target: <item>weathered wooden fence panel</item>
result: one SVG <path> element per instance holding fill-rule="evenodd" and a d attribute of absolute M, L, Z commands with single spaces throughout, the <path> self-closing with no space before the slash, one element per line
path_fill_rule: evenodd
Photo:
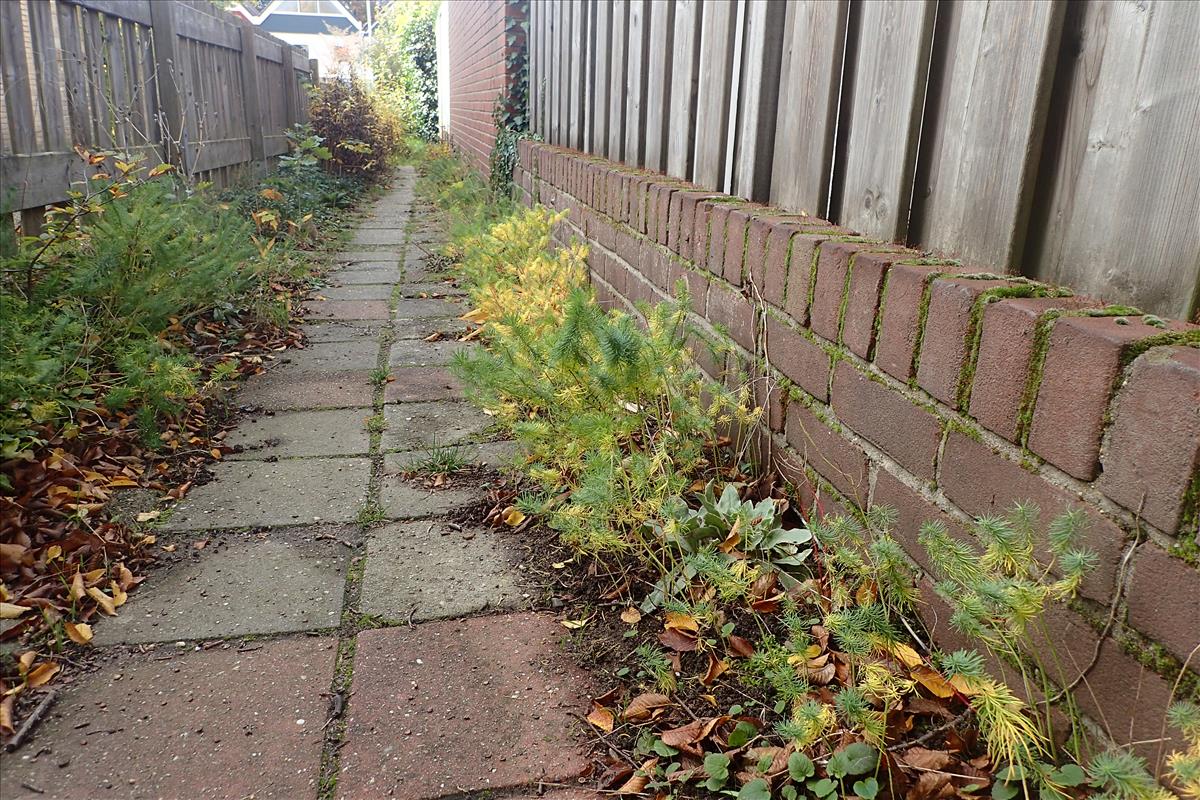
<path fill-rule="evenodd" d="M 1195 4 L 1158 0 L 1082 0 L 1074 4 L 1015 0 L 544 0 L 533 22 L 550 46 L 534 50 L 533 74 L 544 75 L 543 97 L 564 90 L 554 80 L 577 81 L 563 66 L 584 52 L 592 78 L 575 84 L 591 114 L 583 140 L 558 135 L 564 109 L 537 116 L 537 131 L 549 140 L 670 174 L 704 186 L 828 218 L 866 235 L 896 240 L 999 272 L 1016 271 L 1173 317 L 1200 315 L 1200 66 L 1200 15 Z M 553 35 L 554 21 L 574 8 L 589 9 L 590 30 L 583 43 Z"/>
<path fill-rule="evenodd" d="M 287 151 L 285 129 L 308 118 L 304 84 L 312 79 L 308 55 L 264 32 L 244 27 L 209 3 L 195 0 L 8 0 L 0 4 L 4 105 L 0 159 L 0 211 L 21 212 L 23 229 L 36 231 L 45 206 L 65 201 L 72 183 L 85 179 L 83 163 L 73 151 L 74 146 L 143 156 L 150 163 L 168 159 L 195 177 L 227 186 L 244 168 L 261 169 L 265 159 Z"/>

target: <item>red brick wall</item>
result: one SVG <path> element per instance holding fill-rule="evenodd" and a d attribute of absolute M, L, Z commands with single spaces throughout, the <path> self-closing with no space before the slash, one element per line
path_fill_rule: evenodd
<path fill-rule="evenodd" d="M 486 174 L 496 132 L 492 117 L 493 107 L 500 93 L 507 93 L 508 70 L 507 55 L 511 48 L 524 48 L 523 33 L 510 45 L 505 36 L 506 20 L 519 13 L 515 3 L 508 0 L 455 0 L 448 4 L 450 141 L 455 148 L 467 158 L 473 167 Z"/>
<path fill-rule="evenodd" d="M 1091 522 L 1087 541 L 1100 560 L 1073 606 L 1051 612 L 1046 621 L 1064 659 L 1067 682 L 1098 658 L 1074 694 L 1081 707 L 1122 741 L 1158 740 L 1172 684 L 1200 637 L 1200 573 L 1197 566 L 1197 501 L 1200 494 L 1200 327 L 1144 317 L 1024 280 L 992 276 L 888 243 L 865 240 L 828 222 L 714 194 L 682 182 L 550 145 L 522 142 L 516 178 L 524 200 L 571 212 L 556 237 L 587 239 L 594 286 L 602 303 L 633 309 L 633 301 L 662 301 L 686 280 L 700 335 L 733 347 L 720 355 L 698 342 L 697 359 L 714 378 L 740 383 L 748 375 L 769 415 L 757 441 L 760 458 L 771 458 L 798 487 L 805 511 L 840 512 L 875 504 L 895 507 L 900 514 L 894 533 L 919 564 L 925 560 L 915 540 L 921 522 L 939 518 L 959 537 L 971 537 L 965 525 L 972 517 L 1006 509 L 1014 500 L 1036 500 L 1046 519 L 1067 508 L 1082 508 Z M 931 592 L 928 621 L 942 642 L 956 642 Z M 1193 659 L 1180 684 L 1181 696 L 1195 695 L 1200 684 L 1200 659 Z M 1117 610 L 1109 641 L 1099 644 L 1112 607 Z"/>

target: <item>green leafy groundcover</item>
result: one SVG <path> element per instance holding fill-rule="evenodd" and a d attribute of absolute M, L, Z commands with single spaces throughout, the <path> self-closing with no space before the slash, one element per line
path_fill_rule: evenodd
<path fill-rule="evenodd" d="M 745 388 L 731 391 L 704 378 L 691 361 L 686 297 L 636 312 L 600 309 L 586 280 L 586 247 L 553 248 L 550 231 L 563 217 L 532 208 L 457 238 L 447 250 L 466 281 L 486 349 L 453 362 L 471 398 L 507 427 L 519 445 L 523 492 L 495 516 L 511 526 L 547 525 L 568 550 L 582 577 L 609 584 L 590 591 L 582 583 L 562 622 L 580 640 L 624 629 L 628 656 L 610 676 L 619 686 L 594 700 L 586 721 L 612 754 L 597 782 L 622 794 L 691 795 L 708 791 L 748 798 L 906 798 L 995 796 L 1160 798 L 1171 795 L 1148 775 L 1145 762 L 1125 750 L 1106 750 L 1080 728 L 1069 699 L 1055 689 L 1077 677 L 1047 645 L 1041 618 L 1050 606 L 1071 600 L 1096 557 L 1081 545 L 1085 517 L 1065 514 L 1043 530 L 1038 509 L 1025 503 L 973 525 L 979 549 L 953 538 L 938 522 L 923 526 L 920 539 L 937 571 L 936 590 L 954 611 L 950 623 L 979 647 L 948 652 L 932 649 L 915 612 L 922 599 L 911 560 L 890 534 L 895 512 L 875 507 L 859 517 L 804 518 L 796 513 L 794 488 L 754 470 L 738 432 L 758 420 Z M 463 202 L 486 197 L 477 179 L 444 162 L 428 167 L 422 191 L 476 220 L 488 214 Z M 1069 721 L 1066 746 L 1055 748 L 1054 716 L 1043 706 L 1031 708 L 984 667 L 990 657 L 1013 665 L 1027 696 L 1052 696 Z M 1195 787 L 1199 712 L 1185 703 L 1174 712 L 1190 740 L 1169 762 L 1178 785 Z"/>

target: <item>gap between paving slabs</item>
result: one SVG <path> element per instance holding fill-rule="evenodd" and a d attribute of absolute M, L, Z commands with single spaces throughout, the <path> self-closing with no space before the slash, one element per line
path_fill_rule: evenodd
<path fill-rule="evenodd" d="M 374 797 L 384 783 L 393 797 L 435 797 L 469 788 L 498 789 L 535 796 L 537 780 L 571 777 L 583 763 L 560 707 L 574 706 L 585 684 L 552 644 L 559 631 L 551 618 L 510 612 L 526 601 L 502 546 L 488 530 L 463 528 L 436 517 L 479 499 L 477 490 L 430 492 L 400 475 L 430 447 L 480 435 L 488 420 L 460 401 L 460 387 L 445 371 L 436 343 L 419 342 L 435 330 L 451 335 L 462 328 L 417 261 L 420 284 L 400 284 L 406 243 L 385 225 L 375 225 L 341 259 L 348 286 L 372 287 L 313 300 L 308 349 L 287 352 L 269 372 L 250 381 L 237 400 L 254 417 L 231 435 L 244 451 L 212 468 L 213 478 L 163 515 L 159 543 L 172 548 L 152 580 L 132 595 L 118 617 L 96 625 L 95 671 L 68 685 L 29 746 L 5 758 L 0 795 L 11 798 L 70 796 L 109 797 Z M 423 731 L 448 731 L 436 696 L 445 696 L 469 711 L 457 739 L 474 755 L 456 757 L 457 776 L 447 773 L 440 758 L 411 760 L 413 773 L 395 770 L 391 753 L 424 752 Z M 423 668 L 413 649 L 425 642 L 442 661 L 445 680 L 410 697 L 393 695 L 387 672 Z M 495 465 L 508 459 L 507 442 L 462 445 L 464 459 Z M 489 751 L 497 730 L 516 731 L 534 747 L 511 756 Z M 411 170 L 382 204 L 406 208 L 411 201 Z M 402 363 L 429 363 L 425 366 L 392 366 L 394 343 L 404 341 Z M 496 690 L 502 668 L 526 683 Z M 365 420 L 383 413 L 389 430 L 367 429 Z M 371 377 L 382 367 L 397 378 L 382 384 Z M 497 612 L 504 615 L 435 622 L 423 621 Z M 362 510 L 380 510 L 380 523 L 365 519 Z M 367 655 L 356 670 L 355 648 Z"/>

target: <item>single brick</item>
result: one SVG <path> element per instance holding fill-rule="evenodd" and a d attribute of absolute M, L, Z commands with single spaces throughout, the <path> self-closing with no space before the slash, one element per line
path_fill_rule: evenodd
<path fill-rule="evenodd" d="M 1170 741 L 1181 742 L 1181 733 L 1164 722 L 1169 705 L 1175 700 L 1171 683 L 1144 667 L 1120 649 L 1120 645 L 1111 638 L 1101 643 L 1098 660 L 1073 694 L 1081 711 L 1100 723 L 1118 746 L 1137 742 L 1131 748 L 1134 753 L 1147 759 L 1150 770 L 1155 772 L 1156 760 L 1163 755 L 1162 736 L 1171 737 Z"/>
<path fill-rule="evenodd" d="M 706 317 L 713 323 L 725 326 L 733 340 L 742 347 L 753 352 L 755 348 L 755 315 L 754 308 L 750 301 L 741 294 L 718 283 L 709 286 Z"/>
<path fill-rule="evenodd" d="M 1139 546 L 1133 562 L 1133 574 L 1127 596 L 1130 623 L 1141 632 L 1162 644 L 1181 660 L 1186 660 L 1200 642 L 1200 570 L 1170 555 L 1155 543 L 1147 542 Z"/>
<path fill-rule="evenodd" d="M 890 268 L 898 259 L 915 256 L 911 251 L 898 250 L 890 252 L 860 252 L 853 258 L 848 294 L 841 327 L 841 340 L 843 345 L 862 358 L 868 359 L 873 355 L 879 310 L 883 291 Z"/>
<path fill-rule="evenodd" d="M 709 233 L 709 227 L 715 205 L 711 202 L 702 200 L 697 202 L 693 220 L 693 225 L 690 237 L 685 237 L 683 246 L 680 254 L 684 259 L 692 262 L 703 269 L 708 261 Z"/>
<path fill-rule="evenodd" d="M 643 239 L 637 237 L 630 233 L 628 228 L 621 226 L 616 229 L 616 238 L 611 249 L 615 255 L 633 269 L 640 269 Z"/>
<path fill-rule="evenodd" d="M 665 244 L 671 198 L 676 189 L 670 182 L 654 183 L 650 188 L 648 203 L 648 216 L 646 222 L 646 233 L 649 239 L 660 244 Z"/>
<path fill-rule="evenodd" d="M 1073 508 L 1082 508 L 1087 516 L 1087 526 L 1080 543 L 1098 555 L 1098 567 L 1084 579 L 1081 593 L 1092 599 L 1107 603 L 1111 595 L 1126 535 L 1114 522 L 1083 503 L 1078 495 L 1069 493 L 992 450 L 989 446 L 957 431 L 949 431 L 939 469 L 939 485 L 949 499 L 968 514 L 974 517 L 1005 512 L 1018 502 L 1034 502 L 1040 509 L 1043 532 L 1057 515 Z M 1038 557 L 1044 560 L 1049 557 L 1046 541 L 1037 541 Z"/>
<path fill-rule="evenodd" d="M 941 422 L 935 415 L 915 404 L 901 393 L 861 373 L 844 360 L 837 365 L 833 383 L 832 406 L 839 419 L 851 429 L 873 443 L 918 477 L 929 479 L 934 478 L 934 464 L 941 438 Z"/>
<path fill-rule="evenodd" d="M 670 266 L 670 258 L 668 252 L 662 248 L 647 241 L 642 245 L 642 255 L 639 271 L 645 278 L 658 288 L 671 293 Z"/>
<path fill-rule="evenodd" d="M 811 281 L 819 246 L 830 239 L 828 235 L 803 233 L 791 237 L 791 254 L 789 260 L 784 307 L 789 316 L 801 325 L 807 327 L 810 320 L 809 298 Z"/>
<path fill-rule="evenodd" d="M 1161 329 L 1143 323 L 1140 319 L 1109 317 L 1063 317 L 1056 321 L 1050 335 L 1027 444 L 1031 450 L 1074 477 L 1087 481 L 1094 479 L 1098 473 L 1101 438 L 1109 403 L 1122 367 L 1122 358 L 1127 348 L 1138 340 L 1163 333 Z"/>
<path fill-rule="evenodd" d="M 669 271 L 670 290 L 673 297 L 678 295 L 677 289 L 679 282 L 683 281 L 686 285 L 691 308 L 703 313 L 707 295 L 709 281 L 706 273 L 688 268 L 674 260 L 670 260 L 668 265 Z"/>
<path fill-rule="evenodd" d="M 726 280 L 735 285 L 742 285 L 746 238 L 751 220 L 759 209 L 753 206 L 732 207 L 729 212 L 725 230 L 724 244 L 723 273 Z"/>
<path fill-rule="evenodd" d="M 793 221 L 795 215 L 777 214 L 761 214 L 750 219 L 747 232 L 744 258 L 745 270 L 759 292 L 765 297 L 766 274 L 768 270 L 767 258 L 770 236 L 778 229 L 787 227 L 797 232 L 800 228 Z"/>
<path fill-rule="evenodd" d="M 891 530 L 892 535 L 903 545 L 906 551 L 924 570 L 932 575 L 936 574 L 928 554 L 918 541 L 918 534 L 923 523 L 940 521 L 953 537 L 979 550 L 978 543 L 957 519 L 945 513 L 930 500 L 904 483 L 884 469 L 879 469 L 871 498 L 871 506 L 888 506 L 897 512 L 896 522 Z"/>
<path fill-rule="evenodd" d="M 917 376 L 917 384 L 932 396 L 956 409 L 960 407 L 960 401 L 970 387 L 970 367 L 974 354 L 975 335 L 980 313 L 976 308 L 985 292 L 1017 285 L 1010 281 L 945 277 L 932 280 L 926 323 L 922 339 Z"/>
<path fill-rule="evenodd" d="M 787 285 L 788 263 L 791 250 L 791 239 L 800 229 L 796 226 L 789 224 L 772 225 L 768 235 L 763 260 L 763 275 L 761 280 L 755 278 L 765 301 L 782 310 Z"/>
<path fill-rule="evenodd" d="M 1104 450 L 1103 469 L 1098 485 L 1106 495 L 1167 533 L 1196 534 L 1196 497 L 1191 497 L 1192 509 L 1185 509 L 1184 502 L 1200 471 L 1200 348 L 1178 346 L 1151 349 L 1134 361 L 1114 406 L 1113 420 Z M 1182 519 L 1190 511 L 1191 531 L 1180 531 Z"/>
<path fill-rule="evenodd" d="M 1038 323 L 1047 314 L 1056 310 L 1078 308 L 1093 302 L 1083 297 L 1059 298 L 1011 298 L 988 304 L 982 317 L 982 327 L 969 408 L 969 414 L 985 427 L 1010 441 L 1017 442 L 1021 404 L 1030 372 Z"/>
<path fill-rule="evenodd" d="M 681 191 L 676 192 L 672 197 L 667 242 L 667 247 L 675 253 L 688 260 L 691 258 L 690 243 L 694 232 L 695 218 L 699 201 L 711 197 L 713 194 L 700 191 Z"/>
<path fill-rule="evenodd" d="M 700 336 L 693 333 L 688 336 L 687 345 L 696 363 L 710 378 L 715 378 L 725 371 L 725 353 L 719 348 Z"/>
<path fill-rule="evenodd" d="M 765 335 L 765 348 L 770 364 L 807 393 L 823 402 L 828 402 L 828 382 L 830 366 L 830 356 L 819 346 L 768 314 L 766 318 Z"/>
<path fill-rule="evenodd" d="M 926 285 L 931 276 L 945 272 L 948 268 L 898 263 L 890 269 L 886 294 L 881 303 L 880 323 L 874 361 L 879 368 L 902 381 L 908 382 L 913 376 L 912 371 L 915 349 L 920 338 L 922 314 Z"/>
<path fill-rule="evenodd" d="M 866 507 L 869 491 L 869 463 L 866 453 L 856 444 L 829 426 L 808 408 L 800 403 L 793 403 L 788 406 L 786 424 L 786 438 L 789 445 L 806 463 L 852 502 L 861 507 Z"/>
<path fill-rule="evenodd" d="M 838 342 L 840 330 L 843 299 L 847 298 L 847 282 L 853 263 L 860 253 L 894 250 L 889 245 L 871 242 L 827 241 L 820 244 L 810 314 L 810 324 L 813 331 L 831 342 Z"/>
<path fill-rule="evenodd" d="M 724 276 L 724 261 L 726 245 L 726 231 L 730 212 L 734 209 L 727 203 L 718 203 L 713 205 L 709 218 L 709 233 L 706 263 L 698 264 L 705 268 L 714 275 Z"/>

